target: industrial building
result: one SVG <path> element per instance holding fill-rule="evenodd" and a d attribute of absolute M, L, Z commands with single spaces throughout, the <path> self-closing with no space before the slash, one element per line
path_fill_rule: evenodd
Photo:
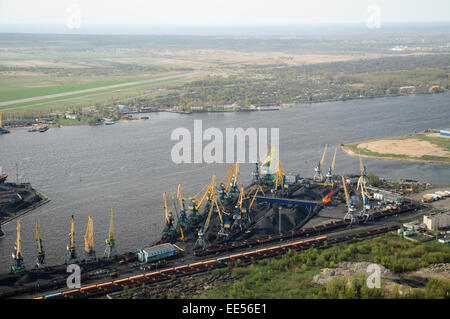
<path fill-rule="evenodd" d="M 144 262 L 146 263 L 159 260 L 160 259 L 173 256 L 174 254 L 174 247 L 172 244 L 168 243 L 164 243 L 159 245 L 153 246 L 138 250 L 137 255 L 138 255 L 138 259 L 140 262 Z"/>
<path fill-rule="evenodd" d="M 445 228 L 450 226 L 450 212 L 444 212 L 440 213 L 433 213 L 429 215 L 424 216 L 423 221 L 423 222 L 426 226 L 428 230 L 440 229 Z"/>

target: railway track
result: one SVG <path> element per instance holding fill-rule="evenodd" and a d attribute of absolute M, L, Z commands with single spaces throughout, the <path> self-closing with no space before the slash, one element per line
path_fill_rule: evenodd
<path fill-rule="evenodd" d="M 78 289 L 66 290 L 34 298 L 35 299 L 63 299 L 86 298 L 91 298 L 103 296 L 107 294 L 120 291 L 126 288 L 131 288 L 145 285 L 155 284 L 176 278 L 191 275 L 208 271 L 213 269 L 225 267 L 230 263 L 237 264 L 244 264 L 256 260 L 278 256 L 283 254 L 290 250 L 296 251 L 300 251 L 315 247 L 321 247 L 326 243 L 328 246 L 352 240 L 364 238 L 381 234 L 398 229 L 397 225 L 393 226 L 385 227 L 363 232 L 331 238 L 327 238 L 327 236 L 322 236 L 310 239 L 244 252 L 218 258 L 156 271 L 103 283 L 90 285 Z"/>
<path fill-rule="evenodd" d="M 338 220 L 340 221 L 334 221 L 316 226 L 302 229 L 278 235 L 270 235 L 262 237 L 240 241 L 234 241 L 225 243 L 219 246 L 211 247 L 205 250 L 199 250 L 194 252 L 194 256 L 201 257 L 233 250 L 246 248 L 277 241 L 291 239 L 299 237 L 308 237 L 322 234 L 322 233 L 350 226 L 350 221 Z M 373 216 L 375 220 L 415 210 L 421 207 L 414 203 L 410 203 L 398 208 L 374 212 Z M 358 216 L 360 224 L 364 222 L 364 218 Z"/>

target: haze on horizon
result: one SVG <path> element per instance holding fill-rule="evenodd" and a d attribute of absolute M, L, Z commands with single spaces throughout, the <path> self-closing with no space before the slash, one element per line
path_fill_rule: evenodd
<path fill-rule="evenodd" d="M 79 25 L 76 29 L 82 34 L 89 27 L 95 26 L 106 29 L 112 26 L 122 26 L 131 30 L 139 30 L 140 26 L 178 26 L 183 25 L 200 27 L 204 25 L 223 26 L 229 27 L 238 26 L 264 25 L 274 26 L 322 24 L 365 24 L 375 8 L 379 11 L 379 19 L 381 23 L 404 22 L 450 22 L 450 1 L 446 0 L 368 0 L 354 1 L 348 0 L 336 1 L 332 0 L 312 1 L 284 0 L 181 0 L 129 0 L 125 1 L 105 0 L 0 0 L 0 32 L 14 32 L 23 30 L 23 26 L 33 25 L 34 31 L 38 32 L 51 26 L 63 29 L 74 15 L 78 15 Z"/>

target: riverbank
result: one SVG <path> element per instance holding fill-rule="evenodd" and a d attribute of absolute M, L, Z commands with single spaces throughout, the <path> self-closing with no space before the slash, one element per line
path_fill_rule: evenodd
<path fill-rule="evenodd" d="M 402 136 L 356 142 L 340 146 L 341 149 L 351 156 L 360 156 L 370 158 L 384 159 L 406 161 L 445 164 L 450 164 L 450 138 L 432 133 L 419 133 Z"/>
<path fill-rule="evenodd" d="M 47 203 L 51 200 L 49 197 L 35 189 L 28 183 L 15 184 L 13 183 L 7 183 L 0 186 L 2 187 L 0 189 L 3 192 L 12 192 L 11 196 L 17 196 L 17 199 L 8 201 L 8 202 L 0 204 L 1 209 L 0 220 L 0 225 L 5 224 L 17 218 L 26 214 Z"/>

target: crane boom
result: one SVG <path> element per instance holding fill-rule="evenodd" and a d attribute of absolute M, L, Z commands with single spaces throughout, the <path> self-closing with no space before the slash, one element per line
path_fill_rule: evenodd
<path fill-rule="evenodd" d="M 239 168 L 239 164 L 240 163 L 236 162 L 234 171 L 233 182 L 233 186 L 235 186 L 236 187 L 238 182 Z"/>
<path fill-rule="evenodd" d="M 337 151 L 337 146 L 336 146 L 332 162 L 331 169 L 331 174 L 335 173 L 334 172 L 335 162 Z"/>
<path fill-rule="evenodd" d="M 180 184 L 178 185 L 177 194 L 177 199 L 179 200 L 180 204 L 180 209 L 183 210 L 184 210 L 184 198 L 182 190 L 182 185 Z"/>
<path fill-rule="evenodd" d="M 16 258 L 22 257 L 20 256 L 22 255 L 21 248 L 21 227 L 20 220 L 18 220 L 17 223 L 17 228 L 16 247 Z"/>
<path fill-rule="evenodd" d="M 327 148 L 328 144 L 326 144 L 322 157 L 320 162 L 320 166 L 323 167 L 323 165 L 324 161 Z"/>
<path fill-rule="evenodd" d="M 163 194 L 163 197 L 164 209 L 165 215 L 165 219 L 167 224 L 171 223 L 170 222 L 168 214 L 167 204 L 166 193 L 165 191 Z"/>
<path fill-rule="evenodd" d="M 115 236 L 114 235 L 114 219 L 113 206 L 111 209 L 110 219 L 110 223 L 109 232 L 108 241 L 110 242 L 114 241 Z"/>
<path fill-rule="evenodd" d="M 345 195 L 347 206 L 350 210 L 350 199 L 349 194 L 347 190 L 346 184 L 343 176 L 341 176 L 344 189 Z"/>
<path fill-rule="evenodd" d="M 70 234 L 71 240 L 71 247 L 69 248 L 74 248 L 74 217 L 72 214 L 71 223 L 71 230 Z"/>
<path fill-rule="evenodd" d="M 360 170 L 362 176 L 364 173 L 364 166 L 362 160 L 361 153 L 359 153 L 360 165 Z"/>
<path fill-rule="evenodd" d="M 42 239 L 40 233 L 40 226 L 38 221 L 36 219 L 36 240 L 38 247 L 38 253 L 42 253 Z"/>
<path fill-rule="evenodd" d="M 84 235 L 85 245 L 85 252 L 88 253 L 92 253 L 94 250 L 94 238 L 93 221 L 92 216 L 89 216 L 88 219 L 88 224 L 86 230 L 85 237 Z"/>

